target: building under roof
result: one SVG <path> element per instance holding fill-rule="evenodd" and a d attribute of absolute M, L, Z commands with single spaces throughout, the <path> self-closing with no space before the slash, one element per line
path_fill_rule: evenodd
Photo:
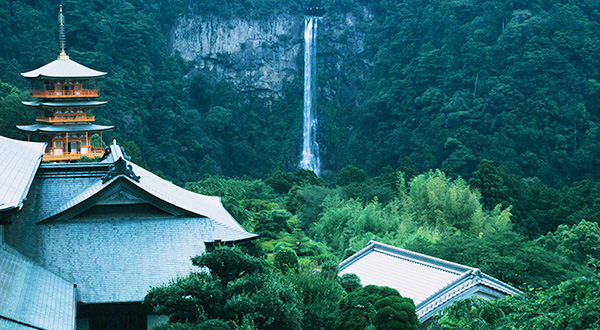
<path fill-rule="evenodd" d="M 64 28 L 64 16 L 60 5 L 59 18 L 59 30 L 60 52 L 57 59 L 39 68 L 20 74 L 30 82 L 30 96 L 38 99 L 34 101 L 22 101 L 25 106 L 38 108 L 37 111 L 42 112 L 44 116 L 36 117 L 36 123 L 29 125 L 17 125 L 17 128 L 27 133 L 28 141 L 31 137 L 31 133 L 35 133 L 41 141 L 47 142 L 46 152 L 43 157 L 43 161 L 65 161 L 70 162 L 77 161 L 83 157 L 92 158 L 102 157 L 104 150 L 98 143 L 92 143 L 98 136 L 102 139 L 102 132 L 113 128 L 113 126 L 99 125 L 93 124 L 95 117 L 87 113 L 108 102 L 95 100 L 99 95 L 100 85 L 99 81 L 106 73 L 89 68 L 70 59 L 66 52 L 66 48 Z"/>
<path fill-rule="evenodd" d="M 46 116 L 36 118 L 36 124 L 16 126 L 29 135 L 36 132 L 46 143 L 33 143 L 0 138 L 0 329 L 26 329 L 69 330 L 78 329 L 113 330 L 117 329 L 140 330 L 150 328 L 157 320 L 142 303 L 150 287 L 165 284 L 176 277 L 187 275 L 194 269 L 191 258 L 203 253 L 210 243 L 242 242 L 257 237 L 244 229 L 224 208 L 219 198 L 200 195 L 178 187 L 129 161 L 115 141 L 108 149 L 92 144 L 94 134 L 109 130 L 114 126 L 94 125 L 95 118 L 87 113 L 107 101 L 98 101 L 99 81 L 106 73 L 94 70 L 69 59 L 65 49 L 64 16 L 60 5 L 59 22 L 60 53 L 58 59 L 39 68 L 22 74 L 31 83 L 31 96 L 38 100 L 22 102 L 27 106 L 41 109 Z M 98 162 L 77 162 L 84 157 L 102 160 Z M 40 163 L 59 161 L 64 163 Z"/>
<path fill-rule="evenodd" d="M 102 161 L 86 163 L 40 163 L 43 145 L 1 138 L 0 143 L 0 155 L 19 153 L 13 145 L 33 147 L 36 152 L 16 162 L 0 162 L 0 174 L 9 171 L 30 184 L 19 186 L 12 195 L 19 196 L 10 205 L 22 205 L 20 212 L 12 214 L 4 229 L 4 241 L 22 257 L 72 286 L 76 285 L 76 300 L 78 304 L 78 329 L 110 329 L 115 327 L 112 316 L 105 313 L 112 303 L 132 308 L 119 307 L 116 312 L 128 311 L 119 321 L 131 329 L 146 329 L 150 322 L 141 304 L 150 287 L 165 284 L 175 277 L 189 274 L 194 268 L 190 258 L 205 252 L 207 245 L 216 242 L 241 242 L 257 237 L 243 229 L 224 208 L 219 198 L 196 194 L 176 186 L 129 161 L 117 143 L 110 145 Z M 23 272 L 5 276 L 15 281 L 22 281 Z M 12 186 L 5 180 L 0 182 L 0 191 L 5 191 Z M 0 265 L 7 261 L 11 255 L 4 253 L 0 255 Z M 5 306 L 0 303 L 0 316 L 6 314 Z M 5 301 L 4 293 L 0 290 L 0 301 Z M 41 327 L 45 329 L 64 329 L 59 327 Z M 21 294 L 28 295 L 28 291 L 24 289 Z M 28 197 L 23 203 L 23 193 Z"/>
<path fill-rule="evenodd" d="M 372 240 L 365 248 L 345 260 L 339 265 L 340 275 L 354 273 L 360 278 L 363 285 L 369 284 L 394 288 L 404 297 L 412 298 L 416 306 L 416 312 L 420 322 L 424 322 L 454 301 L 474 296 L 486 299 L 500 298 L 505 296 L 523 293 L 511 286 L 483 273 L 477 269 L 403 249 L 377 242 Z"/>

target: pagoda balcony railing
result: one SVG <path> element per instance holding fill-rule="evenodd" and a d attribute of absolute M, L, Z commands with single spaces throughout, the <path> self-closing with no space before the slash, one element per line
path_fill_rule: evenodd
<path fill-rule="evenodd" d="M 104 154 L 104 149 L 94 148 L 94 150 L 86 153 L 76 152 L 70 152 L 64 153 L 60 155 L 56 155 L 49 153 L 44 153 L 42 160 L 45 161 L 71 161 L 78 160 L 85 156 L 86 157 L 91 158 L 102 157 Z"/>
<path fill-rule="evenodd" d="M 83 89 L 79 90 L 31 90 L 31 96 L 39 98 L 62 98 L 67 97 L 71 98 L 84 97 L 99 97 L 98 89 Z"/>
<path fill-rule="evenodd" d="M 96 117 L 92 116 L 60 116 L 58 117 L 36 117 L 36 121 L 38 122 L 53 123 L 66 123 L 87 122 L 94 122 Z"/>

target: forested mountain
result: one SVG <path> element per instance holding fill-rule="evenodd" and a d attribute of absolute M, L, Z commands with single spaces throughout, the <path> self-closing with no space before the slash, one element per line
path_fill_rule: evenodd
<path fill-rule="evenodd" d="M 116 125 L 113 131 L 104 135 L 105 143 L 116 138 L 137 163 L 197 193 L 221 196 L 226 208 L 246 229 L 261 235 L 250 253 L 261 258 L 261 262 L 234 252 L 252 268 L 240 289 L 260 283 L 282 298 L 279 306 L 293 311 L 289 324 L 306 329 L 343 328 L 349 300 L 372 294 L 366 287 L 351 297 L 346 283 L 335 278 L 336 263 L 365 246 L 372 239 L 472 266 L 532 294 L 490 305 L 466 302 L 438 322 L 448 328 L 474 327 L 482 318 L 490 329 L 503 322 L 521 322 L 510 315 L 529 319 L 529 306 L 540 311 L 532 319 L 532 328 L 547 328 L 547 323 L 566 315 L 591 314 L 588 325 L 600 322 L 594 308 L 575 308 L 569 292 L 575 292 L 592 307 L 598 296 L 589 292 L 598 281 L 591 265 L 598 265 L 600 238 L 600 166 L 600 1 L 406 0 L 315 1 L 328 11 L 319 21 L 318 48 L 318 141 L 322 150 L 323 178 L 297 168 L 302 140 L 302 38 L 304 1 L 249 0 L 147 1 L 133 0 L 73 1 L 62 1 L 66 19 L 67 53 L 77 62 L 107 73 L 101 94 L 109 105 L 94 110 L 97 123 Z M 19 74 L 52 61 L 58 53 L 57 2 L 46 0 L 0 0 L 0 135 L 25 139 L 14 125 L 33 123 L 36 114 L 19 103 L 28 98 L 26 81 Z M 208 290 L 228 281 L 204 275 L 185 277 L 151 293 L 146 299 L 176 320 L 188 317 L 183 310 L 162 305 L 162 299 L 187 299 L 177 287 L 201 283 Z M 223 289 L 219 307 L 189 323 L 208 322 L 207 327 L 240 325 L 241 310 L 229 310 L 229 298 L 255 303 L 266 296 L 240 296 Z M 568 301 L 565 308 L 555 306 L 547 298 L 555 294 Z M 195 307 L 211 305 L 212 301 L 193 302 Z M 251 322 L 264 322 L 259 312 Z M 583 275 L 593 280 L 572 280 Z M 200 258 L 195 264 L 207 266 Z"/>
<path fill-rule="evenodd" d="M 467 177 L 484 157 L 520 176 L 536 178 L 555 186 L 598 177 L 600 89 L 599 5 L 594 1 L 389 1 L 379 0 L 347 2 L 326 0 L 321 3 L 328 10 L 318 30 L 318 99 L 319 135 L 326 177 L 350 163 L 364 169 L 371 175 L 382 173 L 384 167 L 398 168 L 406 156 L 421 170 L 440 168 L 450 174 Z M 305 4 L 298 0 L 281 4 L 275 1 L 175 1 L 63 1 L 67 22 L 67 50 L 73 60 L 108 73 L 102 92 L 109 104 L 95 113 L 100 123 L 111 123 L 117 127 L 106 139 L 118 138 L 140 162 L 181 184 L 207 174 L 264 177 L 276 169 L 295 170 L 300 156 L 302 113 L 302 9 Z M 56 4 L 51 1 L 4 1 L 0 2 L 0 28 L 1 135 L 24 138 L 13 126 L 34 121 L 30 110 L 17 106 L 28 86 L 18 74 L 52 61 L 57 52 Z M 212 26 L 212 37 L 191 46 L 185 36 L 185 23 L 196 22 L 201 35 L 203 26 Z M 225 39 L 239 24 L 258 29 L 266 24 L 264 40 L 253 34 L 246 39 Z"/>

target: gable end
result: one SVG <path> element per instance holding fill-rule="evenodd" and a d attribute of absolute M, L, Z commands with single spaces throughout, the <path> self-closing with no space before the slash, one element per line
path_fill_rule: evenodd
<path fill-rule="evenodd" d="M 182 209 L 152 195 L 139 187 L 128 178 L 123 176 L 116 178 L 106 185 L 102 184 L 99 189 L 88 196 L 77 196 L 60 207 L 61 211 L 55 214 L 44 217 L 37 222 L 40 223 L 60 221 L 91 219 L 100 219 L 110 217 L 117 215 L 132 217 L 162 216 L 167 215 L 178 217 L 198 216 L 188 211 Z M 85 192 L 80 195 L 85 195 Z"/>

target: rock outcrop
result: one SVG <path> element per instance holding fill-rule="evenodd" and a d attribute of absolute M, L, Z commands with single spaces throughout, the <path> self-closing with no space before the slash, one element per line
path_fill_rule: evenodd
<path fill-rule="evenodd" d="M 218 78 L 233 82 L 243 92 L 258 92 L 265 95 L 277 94 L 282 90 L 284 83 L 300 76 L 303 69 L 303 41 L 304 19 L 302 15 L 278 15 L 265 20 L 235 18 L 229 19 L 215 17 L 190 16 L 179 18 L 173 29 L 171 41 L 173 51 L 178 52 L 184 60 L 194 62 L 196 70 L 208 70 Z M 351 14 L 327 15 L 319 20 L 318 53 L 324 55 L 320 62 L 330 67 L 334 71 L 345 71 L 345 63 L 349 55 L 355 57 L 365 50 L 365 35 L 357 30 L 359 19 Z M 357 67 L 350 70 L 356 72 Z"/>

